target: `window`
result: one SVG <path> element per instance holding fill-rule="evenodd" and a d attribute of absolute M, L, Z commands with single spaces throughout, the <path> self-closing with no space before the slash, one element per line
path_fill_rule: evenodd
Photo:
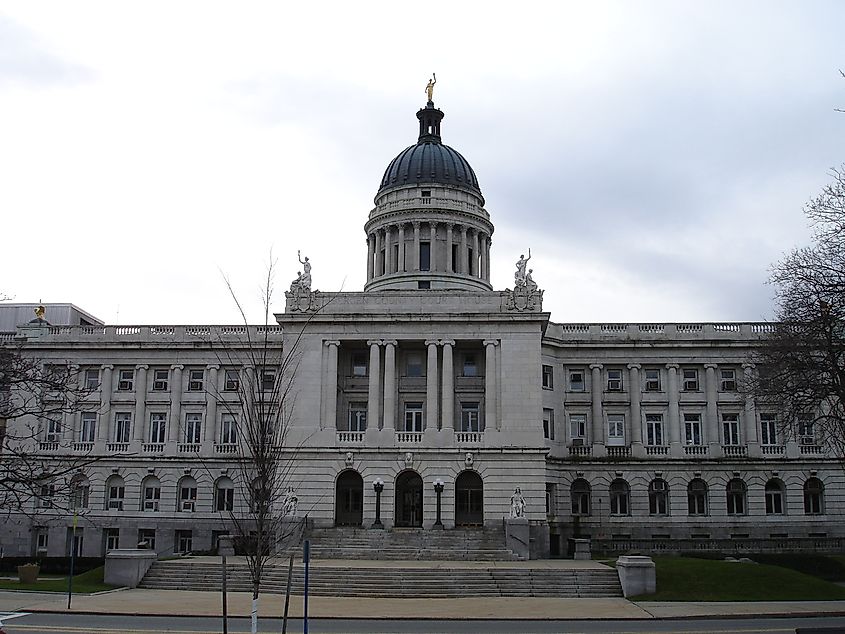
<path fill-rule="evenodd" d="M 87 509 L 89 504 L 90 483 L 86 477 L 80 474 L 71 479 L 70 490 L 71 492 L 70 501 L 72 509 Z"/>
<path fill-rule="evenodd" d="M 692 392 L 699 391 L 699 385 L 698 370 L 691 368 L 684 368 L 682 371 L 682 377 L 683 381 L 682 386 L 683 391 L 690 391 Z"/>
<path fill-rule="evenodd" d="M 543 408 L 543 433 L 545 439 L 554 439 L 555 435 L 554 428 L 554 410 L 549 408 Z"/>
<path fill-rule="evenodd" d="M 62 432 L 61 414 L 49 414 L 46 421 L 46 435 L 45 440 L 48 442 L 58 442 Z"/>
<path fill-rule="evenodd" d="M 233 369 L 225 370 L 224 383 L 224 391 L 232 392 L 238 390 L 240 386 L 239 376 L 239 372 Z"/>
<path fill-rule="evenodd" d="M 798 416 L 798 432 L 800 445 L 811 445 L 816 444 L 814 420 L 811 415 L 806 414 Z"/>
<path fill-rule="evenodd" d="M 575 392 L 584 392 L 586 388 L 585 383 L 585 374 L 583 370 L 579 369 L 574 369 L 569 371 L 569 390 Z"/>
<path fill-rule="evenodd" d="M 156 369 L 153 373 L 153 391 L 160 392 L 166 392 L 169 388 L 169 370 L 165 369 Z"/>
<path fill-rule="evenodd" d="M 656 477 L 649 485 L 649 515 L 668 515 L 668 486 L 665 480 Z"/>
<path fill-rule="evenodd" d="M 760 413 L 761 433 L 760 439 L 762 445 L 773 445 L 777 444 L 776 421 L 776 414 L 770 413 Z"/>
<path fill-rule="evenodd" d="M 142 510 L 149 512 L 158 511 L 159 509 L 161 494 L 161 488 L 160 481 L 155 477 L 149 477 L 144 481 L 143 488 L 143 505 Z"/>
<path fill-rule="evenodd" d="M 418 281 L 418 290 L 429 290 L 431 287 L 431 282 L 428 280 L 420 280 L 422 281 Z"/>
<path fill-rule="evenodd" d="M 556 488 L 555 484 L 551 483 L 546 483 L 546 493 L 545 498 L 546 516 L 552 516 L 556 515 L 556 502 L 555 504 L 556 496 Z"/>
<path fill-rule="evenodd" d="M 622 391 L 623 389 L 622 371 L 618 369 L 607 370 L 607 391 Z"/>
<path fill-rule="evenodd" d="M 812 477 L 806 480 L 804 484 L 804 512 L 808 515 L 818 515 L 824 513 L 823 499 L 824 487 L 820 479 Z"/>
<path fill-rule="evenodd" d="M 459 254 L 459 245 L 453 243 L 452 248 L 452 271 L 450 271 L 454 273 L 458 272 Z"/>
<path fill-rule="evenodd" d="M 421 242 L 419 247 L 420 251 L 420 271 L 430 271 L 430 259 L 431 253 L 430 242 Z"/>
<path fill-rule="evenodd" d="M 746 484 L 740 479 L 736 478 L 729 481 L 726 488 L 727 511 L 728 515 L 741 515 L 745 514 L 746 488 Z"/>
<path fill-rule="evenodd" d="M 119 528 L 105 528 L 103 531 L 106 553 L 112 550 L 119 549 Z"/>
<path fill-rule="evenodd" d="M 38 498 L 39 498 L 39 505 L 43 508 L 50 508 L 53 504 L 53 498 L 55 494 L 55 485 L 51 484 L 44 484 L 40 486 Z"/>
<path fill-rule="evenodd" d="M 366 352 L 356 352 L 351 355 L 352 372 L 352 376 L 359 377 L 363 377 L 367 376 L 368 361 Z"/>
<path fill-rule="evenodd" d="M 166 442 L 166 425 L 167 415 L 163 413 L 152 413 L 150 416 L 150 443 L 155 444 L 162 444 Z"/>
<path fill-rule="evenodd" d="M 463 358 L 463 376 L 468 377 L 474 377 L 478 376 L 478 371 L 476 355 L 472 354 L 465 354 Z"/>
<path fill-rule="evenodd" d="M 702 445 L 702 434 L 701 415 L 696 413 L 684 413 L 683 417 L 684 421 L 684 432 L 685 434 L 684 441 L 686 445 Z"/>
<path fill-rule="evenodd" d="M 423 357 L 422 353 L 417 351 L 418 352 L 408 352 L 406 358 L 406 376 L 411 377 L 419 377 L 423 376 Z"/>
<path fill-rule="evenodd" d="M 130 440 L 130 435 L 132 414 L 124 412 L 115 414 L 115 432 L 114 441 L 117 443 L 128 443 Z"/>
<path fill-rule="evenodd" d="M 366 431 L 367 421 L 367 408 L 368 406 L 366 402 L 352 402 L 349 406 L 348 431 L 362 432 Z"/>
<path fill-rule="evenodd" d="M 739 415 L 732 413 L 722 413 L 723 439 L 724 445 L 740 445 L 739 420 Z"/>
<path fill-rule="evenodd" d="M 737 390 L 736 371 L 732 369 L 720 369 L 720 390 L 724 392 L 734 392 Z"/>
<path fill-rule="evenodd" d="M 688 514 L 692 516 L 705 516 L 708 512 L 708 491 L 706 483 L 699 478 L 691 480 L 688 486 Z"/>
<path fill-rule="evenodd" d="M 470 275 L 474 275 L 474 251 L 471 247 L 467 247 L 467 273 Z"/>
<path fill-rule="evenodd" d="M 629 487 L 626 481 L 622 479 L 616 479 L 611 484 L 609 489 L 610 501 L 610 515 L 629 515 Z"/>
<path fill-rule="evenodd" d="M 553 366 L 549 365 L 542 365 L 542 387 L 546 389 L 553 389 Z"/>
<path fill-rule="evenodd" d="M 782 482 L 777 479 L 771 479 L 766 483 L 765 490 L 765 507 L 767 515 L 780 515 L 784 514 L 784 487 Z"/>
<path fill-rule="evenodd" d="M 655 368 L 648 368 L 644 370 L 645 385 L 644 386 L 645 391 L 650 392 L 657 392 L 661 391 L 660 374 L 660 370 Z"/>
<path fill-rule="evenodd" d="M 201 443 L 202 413 L 187 413 L 185 421 L 185 443 L 190 444 L 197 444 Z"/>
<path fill-rule="evenodd" d="M 107 489 L 107 495 L 106 506 L 107 510 L 115 510 L 122 511 L 125 497 L 125 486 L 123 480 L 118 476 L 112 476 L 107 482 L 106 491 Z"/>
<path fill-rule="evenodd" d="M 583 440 L 586 436 L 586 431 L 587 419 L 586 414 L 569 414 L 570 424 L 570 435 L 573 440 L 578 439 Z"/>
<path fill-rule="evenodd" d="M 175 551 L 179 553 L 190 553 L 192 550 L 192 530 L 176 530 L 175 543 L 176 546 Z"/>
<path fill-rule="evenodd" d="M 151 550 L 155 550 L 155 529 L 138 529 L 138 546 Z M 145 546 L 140 546 L 143 544 Z"/>
<path fill-rule="evenodd" d="M 118 374 L 118 391 L 132 391 L 134 388 L 134 370 L 130 369 L 121 369 Z"/>
<path fill-rule="evenodd" d="M 204 370 L 200 369 L 191 369 L 189 372 L 188 391 L 194 392 L 199 391 L 203 391 L 204 387 Z"/>
<path fill-rule="evenodd" d="M 405 402 L 404 431 L 409 432 L 423 432 L 423 407 L 421 402 Z"/>
<path fill-rule="evenodd" d="M 663 419 L 662 414 L 646 414 L 646 427 L 647 445 L 652 446 L 661 446 L 664 444 L 663 431 Z"/>
<path fill-rule="evenodd" d="M 266 368 L 262 370 L 261 377 L 261 389 L 266 392 L 271 392 L 275 389 L 277 373 L 276 369 L 268 369 Z"/>
<path fill-rule="evenodd" d="M 227 477 L 223 477 L 218 480 L 215 491 L 215 508 L 217 512 L 226 511 L 234 511 L 234 483 Z"/>
<path fill-rule="evenodd" d="M 625 432 L 624 434 L 625 419 L 624 414 L 610 414 L 607 416 L 608 426 L 608 445 L 624 445 L 625 441 Z"/>
<path fill-rule="evenodd" d="M 38 555 L 47 551 L 48 547 L 49 539 L 49 534 L 48 529 L 44 528 L 38 528 L 36 535 L 36 554 Z"/>
<path fill-rule="evenodd" d="M 221 418 L 221 444 L 228 445 L 232 445 L 237 444 L 237 417 L 233 414 L 223 414 Z"/>
<path fill-rule="evenodd" d="M 479 402 L 461 402 L 461 426 L 460 431 L 465 432 L 481 432 L 479 412 Z"/>
<path fill-rule="evenodd" d="M 84 377 L 84 385 L 86 390 L 95 390 L 99 389 L 100 385 L 100 372 L 99 368 L 90 368 L 85 370 Z"/>
<path fill-rule="evenodd" d="M 79 442 L 86 443 L 95 442 L 96 430 L 97 412 L 83 412 L 81 415 L 81 420 L 79 438 Z"/>
<path fill-rule="evenodd" d="M 580 478 L 573 481 L 571 488 L 571 496 L 572 514 L 578 516 L 586 516 L 591 514 L 591 489 L 589 483 L 585 480 Z"/>
<path fill-rule="evenodd" d="M 182 478 L 179 484 L 179 505 L 177 509 L 178 511 L 187 512 L 193 512 L 196 510 L 197 488 L 196 481 L 190 476 Z"/>

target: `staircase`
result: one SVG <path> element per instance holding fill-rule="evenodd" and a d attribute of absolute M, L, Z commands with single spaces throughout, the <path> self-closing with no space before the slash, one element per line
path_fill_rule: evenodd
<path fill-rule="evenodd" d="M 363 564 L 359 566 L 333 565 L 314 565 L 310 568 L 309 594 L 317 596 L 351 597 L 437 598 L 484 597 L 535 597 L 590 598 L 623 596 L 616 571 L 612 569 L 484 568 L 436 568 L 392 566 L 388 567 L 368 567 Z M 222 576 L 220 563 L 211 561 L 174 560 L 155 562 L 140 584 L 141 588 L 217 591 L 221 588 Z M 287 565 L 279 564 L 268 567 L 262 586 L 262 592 L 284 594 L 287 581 Z M 230 591 L 251 591 L 246 564 L 229 564 L 227 586 Z M 303 571 L 301 563 L 295 566 L 292 578 L 292 593 L 303 594 Z"/>

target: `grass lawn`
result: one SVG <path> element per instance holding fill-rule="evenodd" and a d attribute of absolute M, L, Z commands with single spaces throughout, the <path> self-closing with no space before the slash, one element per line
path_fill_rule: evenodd
<path fill-rule="evenodd" d="M 53 577 L 45 579 L 40 579 L 34 584 L 23 584 L 15 580 L 0 580 L 0 589 L 9 590 L 30 590 L 48 592 L 67 592 L 68 583 L 67 577 L 57 578 Z M 73 587 L 73 593 L 92 593 L 112 589 L 113 587 L 103 583 L 103 575 L 104 569 L 102 566 L 74 576 Z"/>
<path fill-rule="evenodd" d="M 845 600 L 845 588 L 797 571 L 779 566 L 666 556 L 654 557 L 657 575 L 657 594 L 633 597 L 640 600 L 687 601 L 747 601 L 808 600 Z"/>

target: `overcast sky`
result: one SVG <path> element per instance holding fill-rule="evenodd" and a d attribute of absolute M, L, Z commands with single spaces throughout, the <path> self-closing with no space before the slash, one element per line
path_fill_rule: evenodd
<path fill-rule="evenodd" d="M 773 315 L 766 270 L 782 253 L 809 240 L 802 207 L 829 179 L 829 169 L 845 161 L 845 98 L 845 3 L 841 2 L 401 2 L 101 2 L 21 2 L 0 3 L 0 289 L 18 301 L 73 302 L 109 323 L 233 323 L 239 320 L 220 273 L 229 275 L 254 322 L 262 320 L 258 290 L 270 252 L 278 259 L 276 311 L 283 310 L 282 292 L 299 269 L 297 248 L 312 259 L 314 286 L 324 291 L 363 289 L 366 255 L 363 227 L 386 164 L 417 137 L 416 110 L 425 104 L 424 88 L 432 71 L 437 72 L 436 105 L 444 110 L 443 140 L 467 157 L 478 176 L 494 224 L 492 280 L 498 290 L 510 285 L 518 254 L 532 250 L 534 272 L 554 321 L 645 322 L 762 320 Z"/>

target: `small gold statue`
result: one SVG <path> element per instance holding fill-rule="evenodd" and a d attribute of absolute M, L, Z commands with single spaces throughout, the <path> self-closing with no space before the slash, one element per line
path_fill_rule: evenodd
<path fill-rule="evenodd" d="M 34 309 L 35 314 L 38 320 L 43 320 L 46 313 L 46 309 L 43 305 L 39 305 L 38 307 Z"/>
<path fill-rule="evenodd" d="M 436 75 L 437 74 L 433 73 L 433 79 L 429 80 L 429 81 L 425 89 L 428 98 L 428 102 L 433 102 L 433 94 L 434 86 L 436 83 Z"/>

